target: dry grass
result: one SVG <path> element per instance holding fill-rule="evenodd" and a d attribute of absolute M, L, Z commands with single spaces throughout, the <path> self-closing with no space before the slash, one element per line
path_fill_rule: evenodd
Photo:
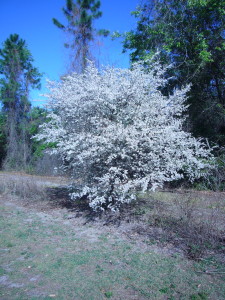
<path fill-rule="evenodd" d="M 1 176 L 0 185 L 0 194 L 14 195 L 19 197 L 23 199 L 36 200 L 41 200 L 46 199 L 46 193 L 44 185 L 41 184 L 31 176 L 27 176 L 25 177 L 18 175 L 16 176 L 10 176 L 12 177 L 5 176 Z"/>
<path fill-rule="evenodd" d="M 148 217 L 148 222 L 150 226 L 160 227 L 162 230 L 162 240 L 168 241 L 179 247 L 184 251 L 188 258 L 195 259 L 200 259 L 211 252 L 224 254 L 225 248 L 225 225 L 224 220 L 225 200 L 223 193 L 216 193 L 204 194 L 193 192 L 169 194 L 161 195 L 163 193 L 152 195 L 152 201 L 159 201 Z"/>
<path fill-rule="evenodd" d="M 198 260 L 211 254 L 220 256 L 222 258 L 225 252 L 225 224 L 224 220 L 225 204 L 225 193 L 220 193 L 188 191 L 180 191 L 178 192 L 161 192 L 139 195 L 139 200 L 135 203 L 124 206 L 120 213 L 117 215 L 109 213 L 102 217 L 105 225 L 115 224 L 121 226 L 125 223 L 136 224 L 133 228 L 133 232 L 145 238 L 146 242 L 155 243 L 164 247 L 171 245 L 180 250 L 190 259 Z"/>
<path fill-rule="evenodd" d="M 48 198 L 48 194 L 47 189 L 56 187 L 63 186 L 70 184 L 70 180 L 66 177 L 52 176 L 42 176 L 32 175 L 21 172 L 0 172 L 0 194 L 15 195 L 23 199 L 38 200 L 43 200 Z"/>

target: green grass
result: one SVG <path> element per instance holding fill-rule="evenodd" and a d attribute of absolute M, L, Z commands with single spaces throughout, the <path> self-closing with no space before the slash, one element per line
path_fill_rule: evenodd
<path fill-rule="evenodd" d="M 83 230 L 87 230 L 88 226 L 82 226 L 78 228 L 74 228 L 56 220 L 43 220 L 37 213 L 2 205 L 0 223 L 1 233 L 0 237 L 1 251 L 0 284 L 1 289 L 0 298 L 7 300 L 44 299 L 98 300 L 105 299 L 124 300 L 133 297 L 133 299 L 224 299 L 225 289 L 221 276 L 203 274 L 203 263 L 194 263 L 179 256 L 175 257 L 157 253 L 149 248 L 141 249 L 133 243 L 126 242 L 117 238 L 102 232 L 94 241 L 81 234 Z"/>

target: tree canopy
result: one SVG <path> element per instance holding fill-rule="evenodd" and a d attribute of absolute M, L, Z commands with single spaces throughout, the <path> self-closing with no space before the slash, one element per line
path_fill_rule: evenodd
<path fill-rule="evenodd" d="M 2 112 L 6 115 L 5 132 L 7 139 L 5 163 L 12 168 L 24 167 L 28 159 L 29 154 L 28 137 L 26 131 L 27 112 L 29 112 L 31 105 L 29 99 L 29 94 L 30 88 L 40 88 L 40 81 L 41 75 L 38 70 L 38 69 L 33 66 L 33 59 L 31 54 L 27 47 L 26 42 L 20 38 L 18 34 L 12 34 L 4 43 L 2 49 L 0 49 L 0 73 L 1 77 L 0 82 L 0 100 L 2 104 Z"/>
<path fill-rule="evenodd" d="M 186 84 L 192 84 L 187 103 L 189 106 L 189 125 L 191 129 L 196 136 L 204 136 L 223 145 L 225 144 L 225 33 L 225 1 L 211 0 L 153 0 L 155 1 L 145 0 L 143 5 L 136 10 L 133 14 L 137 17 L 137 28 L 127 33 L 124 42 L 124 52 L 128 49 L 131 51 L 131 61 L 144 60 L 150 58 L 155 52 L 160 51 L 162 64 L 168 63 L 172 63 L 172 67 L 167 74 L 168 77 L 173 77 L 168 86 L 167 92 L 172 93 L 174 87 L 181 87 Z"/>
<path fill-rule="evenodd" d="M 72 53 L 71 64 L 72 71 L 83 71 L 87 64 L 87 59 L 91 59 L 90 42 L 94 41 L 95 35 L 108 35 L 108 30 L 98 30 L 94 29 L 93 24 L 94 20 L 99 18 L 102 16 L 102 12 L 100 10 L 100 1 L 96 0 L 78 0 L 74 2 L 73 0 L 66 0 L 66 7 L 63 8 L 63 12 L 66 18 L 67 18 L 68 24 L 64 25 L 60 22 L 57 19 L 53 18 L 53 23 L 59 28 L 69 35 L 70 39 L 69 43 L 65 43 L 65 47 L 72 49 Z"/>

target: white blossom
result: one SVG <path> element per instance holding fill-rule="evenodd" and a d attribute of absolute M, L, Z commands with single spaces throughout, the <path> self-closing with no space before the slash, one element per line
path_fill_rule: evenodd
<path fill-rule="evenodd" d="M 157 63 L 152 65 L 152 69 L 147 72 L 141 64 L 136 64 L 130 69 L 118 69 L 109 67 L 100 72 L 90 63 L 83 74 L 74 74 L 63 79 L 61 83 L 55 83 L 51 82 L 49 98 L 49 122 L 42 125 L 42 132 L 36 136 L 39 140 L 44 139 L 48 142 L 56 142 L 58 147 L 54 150 L 63 157 L 67 167 L 73 171 L 74 179 L 82 180 L 82 188 L 70 195 L 73 200 L 86 196 L 89 200 L 90 206 L 95 210 L 108 208 L 115 210 L 123 203 L 127 203 L 135 199 L 138 190 L 153 190 L 163 186 L 163 183 L 183 178 L 185 176 L 191 180 L 203 176 L 209 165 L 208 161 L 211 156 L 210 151 L 202 141 L 194 138 L 190 134 L 182 130 L 184 119 L 186 93 L 189 88 L 174 91 L 174 94 L 168 97 L 162 95 L 159 88 L 166 82 L 162 79 L 163 71 Z"/>

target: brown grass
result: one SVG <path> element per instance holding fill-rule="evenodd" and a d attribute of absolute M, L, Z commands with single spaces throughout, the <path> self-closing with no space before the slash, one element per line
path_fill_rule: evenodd
<path fill-rule="evenodd" d="M 10 177 L 6 176 L 1 176 L 0 185 L 0 194 L 5 194 L 14 195 L 19 197 L 23 199 L 37 200 L 41 200 L 46 198 L 46 194 L 45 187 L 37 181 L 31 176 L 29 176 L 23 177 L 18 174 Z"/>
<path fill-rule="evenodd" d="M 164 247 L 171 245 L 180 250 L 190 259 L 198 260 L 211 254 L 220 256 L 222 258 L 225 253 L 225 224 L 224 220 L 225 204 L 225 194 L 221 193 L 188 191 L 181 191 L 177 192 L 161 192 L 149 194 L 142 194 L 137 202 L 123 207 L 119 214 L 106 213 L 102 218 L 106 225 L 114 224 L 121 226 L 126 223 L 137 225 L 132 227 L 133 232 L 145 238 L 147 242 L 155 243 Z"/>

